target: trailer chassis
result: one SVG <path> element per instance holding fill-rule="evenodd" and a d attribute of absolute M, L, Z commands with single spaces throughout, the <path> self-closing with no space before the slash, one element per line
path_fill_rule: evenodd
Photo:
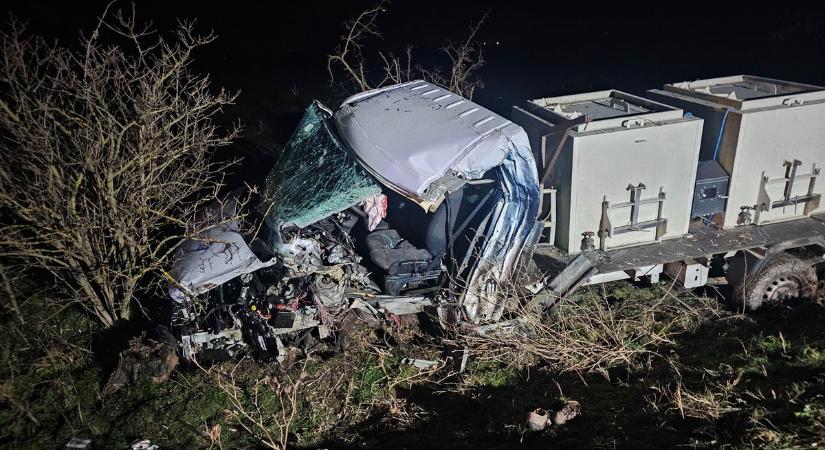
<path fill-rule="evenodd" d="M 541 280 L 526 287 L 535 295 L 534 304 L 549 308 L 582 286 L 624 279 L 637 280 L 645 276 L 652 282 L 657 282 L 661 273 L 665 273 L 687 288 L 696 288 L 707 284 L 710 261 L 716 256 L 746 259 L 747 264 L 736 273 L 726 267 L 726 276 L 735 284 L 757 276 L 778 256 L 789 252 L 797 254 L 804 265 L 810 267 L 825 262 L 825 214 L 762 225 L 747 225 L 723 230 L 699 220 L 692 222 L 688 234 L 684 237 L 630 247 L 608 250 L 592 249 L 573 256 L 562 255 L 554 246 L 538 245 L 533 249 L 532 260 L 538 269 L 545 274 Z"/>

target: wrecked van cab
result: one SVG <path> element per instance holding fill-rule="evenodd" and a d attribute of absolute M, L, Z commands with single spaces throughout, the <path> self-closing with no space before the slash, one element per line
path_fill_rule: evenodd
<path fill-rule="evenodd" d="M 185 358 L 225 359 L 245 350 L 263 356 L 282 357 L 284 344 L 315 331 L 323 339 L 351 318 L 381 321 L 389 315 L 418 312 L 429 306 L 451 311 L 458 320 L 476 323 L 498 320 L 504 307 L 496 291 L 513 273 L 523 249 L 536 237 L 536 218 L 540 202 L 536 167 L 525 132 L 517 125 L 472 102 L 428 82 L 414 81 L 362 93 L 347 99 L 335 113 L 316 102 L 310 105 L 266 180 L 256 212 L 262 225 L 246 236 L 231 219 L 208 233 L 207 240 L 186 242 L 179 250 L 173 273 L 177 282 L 170 292 L 175 304 L 175 329 Z M 231 217 L 235 203 L 220 208 L 220 213 Z"/>

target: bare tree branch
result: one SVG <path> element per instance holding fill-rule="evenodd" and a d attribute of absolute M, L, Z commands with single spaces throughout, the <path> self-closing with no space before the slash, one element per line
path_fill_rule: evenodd
<path fill-rule="evenodd" d="M 138 291 L 159 285 L 180 241 L 200 234 L 210 225 L 197 218 L 200 212 L 222 187 L 222 174 L 231 163 L 216 163 L 211 158 L 215 149 L 229 144 L 240 132 L 238 127 L 222 131 L 212 118 L 235 99 L 237 94 L 213 90 L 207 77 L 190 72 L 191 51 L 216 39 L 213 34 L 197 35 L 193 23 L 181 23 L 172 39 L 165 39 L 148 26 L 138 27 L 133 11 L 110 14 L 108 6 L 94 31 L 87 37 L 81 36 L 81 49 L 71 50 L 25 34 L 25 25 L 13 18 L 0 37 L 0 154 L 5 162 L 0 167 L 0 257 L 22 266 L 51 272 L 70 302 L 75 301 L 96 315 L 106 327 L 130 317 L 132 301 Z M 104 44 L 107 32 L 126 39 L 122 46 Z"/>
<path fill-rule="evenodd" d="M 364 91 L 390 84 L 402 83 L 420 77 L 434 83 L 447 87 L 450 91 L 471 99 L 477 89 L 483 87 L 483 83 L 475 75 L 484 63 L 481 47 L 478 42 L 478 33 L 489 15 L 489 11 L 476 24 L 471 24 L 468 35 L 464 40 L 456 42 L 449 41 L 440 49 L 448 58 L 449 70 L 446 75 L 437 66 L 426 68 L 419 65 L 413 65 L 412 46 L 406 46 L 406 61 L 390 52 L 379 51 L 375 52 L 383 65 L 383 78 L 376 82 L 371 82 L 367 74 L 368 59 L 366 54 L 368 41 L 372 38 L 381 38 L 381 33 L 376 23 L 379 13 L 386 12 L 389 1 L 382 0 L 374 7 L 364 11 L 356 18 L 345 23 L 345 30 L 335 51 L 328 56 L 328 70 L 331 82 L 336 83 L 336 69 L 342 70 L 346 79 L 360 91 Z"/>
<path fill-rule="evenodd" d="M 476 89 L 483 87 L 483 83 L 475 77 L 475 73 L 484 63 L 482 51 L 477 41 L 478 32 L 489 15 L 489 11 L 476 23 L 470 25 L 469 34 L 464 40 L 457 42 L 449 42 L 441 49 L 450 59 L 450 69 L 449 78 L 444 80 L 444 84 L 450 91 L 467 98 L 472 98 Z"/>
<path fill-rule="evenodd" d="M 365 41 L 371 37 L 381 37 L 376 22 L 379 14 L 386 11 L 389 1 L 381 0 L 375 6 L 360 13 L 358 17 L 345 23 L 346 34 L 342 36 L 338 46 L 334 53 L 328 55 L 328 71 L 330 75 L 330 80 L 334 82 L 334 72 L 332 68 L 339 64 L 361 91 L 372 89 L 366 77 L 365 60 L 362 47 Z"/>

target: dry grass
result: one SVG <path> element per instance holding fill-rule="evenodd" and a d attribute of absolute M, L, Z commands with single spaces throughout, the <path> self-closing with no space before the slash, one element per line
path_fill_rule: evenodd
<path fill-rule="evenodd" d="M 288 358 L 282 367 L 276 364 L 265 365 L 248 359 L 232 364 L 220 364 L 203 370 L 227 397 L 226 418 L 254 438 L 262 447 L 281 450 L 294 446 L 314 446 L 334 435 L 337 441 L 353 443 L 357 436 L 354 430 L 370 418 L 379 417 L 377 427 L 391 426 L 399 430 L 414 426 L 420 419 L 420 408 L 411 405 L 398 394 L 399 389 L 441 381 L 447 364 L 435 346 L 412 347 L 405 344 L 417 337 L 410 327 L 390 330 L 397 345 L 389 345 L 371 330 L 358 328 L 349 334 L 352 342 L 346 351 L 321 357 L 313 353 Z M 202 434 L 211 447 L 222 447 L 222 430 L 206 425 Z M 436 361 L 432 368 L 422 369 L 401 362 L 408 356 Z"/>
<path fill-rule="evenodd" d="M 736 386 L 741 382 L 741 371 L 736 378 L 719 383 L 709 382 L 694 389 L 687 388 L 680 377 L 673 383 L 652 387 L 653 395 L 647 399 L 650 406 L 659 413 L 670 413 L 677 412 L 683 418 L 687 417 L 708 420 L 716 420 L 726 413 L 734 410 L 733 399 Z"/>
<path fill-rule="evenodd" d="M 593 288 L 561 303 L 546 315 L 520 308 L 514 309 L 519 321 L 512 332 L 485 335 L 467 334 L 461 337 L 475 358 L 501 361 L 520 367 L 540 363 L 558 372 L 597 373 L 607 375 L 607 370 L 616 366 L 636 367 L 663 346 L 674 345 L 673 337 L 677 334 L 692 330 L 705 321 L 722 317 L 723 313 L 715 301 L 690 294 L 675 294 L 672 286 L 659 288 L 659 297 L 639 298 L 637 291 L 617 299 L 604 287 Z M 622 284 L 620 290 L 630 285 Z M 517 301 L 523 305 L 527 301 Z"/>
<path fill-rule="evenodd" d="M 306 358 L 298 366 L 297 375 L 284 371 L 274 371 L 250 384 L 239 381 L 238 371 L 246 361 L 242 360 L 234 365 L 219 365 L 208 369 L 200 368 L 210 375 L 216 385 L 226 394 L 230 407 L 227 411 L 228 417 L 240 425 L 249 435 L 253 436 L 266 448 L 277 450 L 285 450 L 291 430 L 297 416 L 299 405 L 299 398 L 306 376 L 306 367 L 310 359 Z M 222 448 L 220 428 L 216 429 L 207 429 L 206 435 L 210 441 L 210 446 L 217 445 Z"/>
<path fill-rule="evenodd" d="M 712 448 L 724 445 L 777 448 L 808 447 L 825 437 L 825 400 L 821 391 L 825 343 L 819 327 L 825 314 L 809 308 L 787 319 L 771 317 L 769 329 L 755 320 L 729 321 L 734 316 L 719 310 L 712 300 L 673 291 L 667 284 L 640 289 L 625 282 L 587 288 L 545 316 L 527 315 L 515 333 L 492 336 L 423 336 L 411 322 L 381 330 L 351 330 L 347 350 L 319 345 L 305 357 L 295 348 L 283 367 L 246 360 L 239 364 L 222 364 L 194 374 L 182 372 L 163 385 L 148 384 L 125 388 L 122 395 L 99 404 L 85 396 L 71 404 L 52 394 L 50 404 L 38 400 L 41 390 L 29 396 L 8 388 L 24 384 L 19 374 L 10 373 L 1 393 L 10 401 L 15 422 L 43 434 L 57 403 L 84 415 L 57 435 L 85 430 L 109 449 L 135 434 L 154 433 L 152 440 L 168 448 L 354 447 L 387 440 L 399 448 L 414 440 L 439 439 L 447 447 L 481 447 L 495 439 L 510 443 L 523 439 L 560 439 L 564 446 L 564 435 L 525 435 L 524 414 L 537 407 L 575 398 L 587 411 L 587 422 L 575 421 L 563 432 L 594 447 L 610 440 L 629 445 L 645 433 L 672 429 L 671 435 L 651 439 L 664 447 L 689 440 Z M 42 350 L 28 359 L 33 375 L 66 363 L 58 352 Z M 457 376 L 453 350 L 467 344 L 471 354 L 465 371 Z M 87 384 L 65 383 L 94 397 L 97 375 L 92 371 Z M 401 362 L 405 357 L 437 361 L 435 366 L 424 370 Z M 14 349 L 37 347 L 37 341 L 27 342 L 6 338 Z M 28 328 L 16 325 L 6 327 L 7 337 Z M 474 423 L 475 409 L 474 404 L 486 417 Z M 44 448 L 46 444 L 23 446 L 19 437 L 17 448 Z M 23 310 L 30 304 L 20 297 Z M 12 430 L 15 436 L 29 435 Z"/>

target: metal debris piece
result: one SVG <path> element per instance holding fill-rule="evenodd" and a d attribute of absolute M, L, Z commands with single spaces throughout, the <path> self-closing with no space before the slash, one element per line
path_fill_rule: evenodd
<path fill-rule="evenodd" d="M 279 363 L 283 363 L 285 361 L 287 354 L 286 348 L 280 338 L 276 337 L 274 339 L 276 344 L 276 348 L 277 354 L 276 359 Z"/>
<path fill-rule="evenodd" d="M 410 358 L 404 358 L 401 362 L 401 364 L 407 364 L 412 365 L 420 369 L 425 370 L 429 370 L 433 368 L 438 364 L 436 361 L 420 359 Z"/>
<path fill-rule="evenodd" d="M 541 408 L 537 408 L 529 413 L 527 419 L 527 424 L 531 431 L 541 431 L 545 429 L 550 423 L 548 411 Z"/>
<path fill-rule="evenodd" d="M 360 326 L 365 326 L 369 328 L 376 328 L 382 325 L 382 319 L 380 313 L 371 305 L 361 299 L 354 299 L 351 304 L 341 325 L 341 329 L 349 331 Z"/>
<path fill-rule="evenodd" d="M 546 285 L 545 284 L 543 279 L 541 279 L 533 283 L 524 286 L 531 294 L 535 295 L 537 294 L 544 289 Z"/>
<path fill-rule="evenodd" d="M 83 449 L 87 448 L 92 443 L 91 439 L 83 438 L 72 437 L 65 446 L 65 448 Z"/>
<path fill-rule="evenodd" d="M 494 334 L 510 334 L 514 333 L 518 326 L 525 321 L 525 317 L 521 316 L 514 319 L 497 322 L 478 326 L 473 329 L 473 332 L 477 335 L 482 337 Z"/>
<path fill-rule="evenodd" d="M 465 348 L 459 350 L 455 350 L 452 352 L 453 356 L 452 357 L 454 362 L 453 364 L 453 368 L 457 368 L 458 373 L 462 373 L 465 371 L 469 355 L 469 350 L 466 346 Z"/>
<path fill-rule="evenodd" d="M 398 315 L 414 314 L 423 311 L 425 306 L 432 304 L 431 300 L 424 297 L 407 297 L 385 296 L 380 296 L 369 299 L 369 303 L 379 310 Z"/>
<path fill-rule="evenodd" d="M 214 333 L 207 331 L 203 331 L 190 334 L 183 334 L 181 337 L 181 349 L 183 357 L 188 360 L 194 360 L 196 354 L 204 350 L 222 350 L 230 357 L 234 355 L 241 350 L 246 348 L 246 344 L 243 341 L 242 331 L 238 320 L 235 320 L 235 327 L 227 329 Z"/>
<path fill-rule="evenodd" d="M 446 304 L 442 304 L 436 307 L 436 311 L 438 318 L 440 326 L 444 329 L 448 329 L 453 326 L 459 323 L 460 319 L 459 314 L 459 308 L 454 305 Z"/>
<path fill-rule="evenodd" d="M 563 425 L 578 416 L 581 412 L 581 407 L 578 401 L 571 400 L 566 403 L 561 409 L 554 414 L 553 419 L 553 423 L 558 426 Z"/>
<path fill-rule="evenodd" d="M 160 447 L 154 444 L 152 444 L 150 440 L 146 439 L 141 439 L 133 442 L 130 446 L 130 450 L 160 450 Z"/>

